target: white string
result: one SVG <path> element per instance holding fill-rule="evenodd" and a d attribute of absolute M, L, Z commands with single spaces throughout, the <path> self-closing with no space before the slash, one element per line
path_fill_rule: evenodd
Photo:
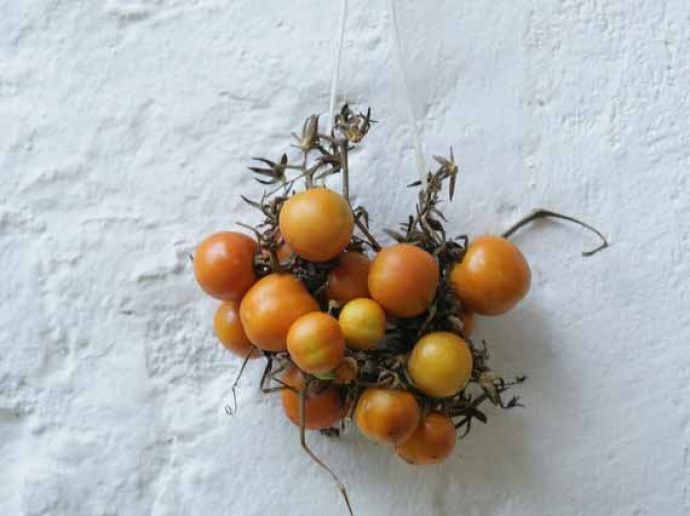
<path fill-rule="evenodd" d="M 406 100 L 409 122 L 412 128 L 413 138 L 413 144 L 418 171 L 420 180 L 424 183 L 426 179 L 426 169 L 424 161 L 421 139 L 410 96 L 409 88 L 403 58 L 402 44 L 399 30 L 395 0 L 390 0 L 391 25 L 397 61 L 399 67 Z"/>
<path fill-rule="evenodd" d="M 348 0 L 343 0 L 340 21 L 340 26 L 339 39 L 336 51 L 335 60 L 335 66 L 333 72 L 331 84 L 329 107 L 329 113 L 328 134 L 330 134 L 334 123 L 337 89 L 339 79 L 341 60 L 342 50 L 344 43 L 344 39 L 348 7 Z"/>

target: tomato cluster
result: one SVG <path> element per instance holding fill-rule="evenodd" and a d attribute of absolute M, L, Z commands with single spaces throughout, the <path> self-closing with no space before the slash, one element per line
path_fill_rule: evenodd
<path fill-rule="evenodd" d="M 225 231 L 214 234 L 199 245 L 194 256 L 194 272 L 203 291 L 222 301 L 212 322 L 219 340 L 228 350 L 249 360 L 263 356 L 284 364 L 280 377 L 282 406 L 289 421 L 312 430 L 327 429 L 350 417 L 365 437 L 393 448 L 402 459 L 414 464 L 430 464 L 442 461 L 452 452 L 456 441 L 456 427 L 444 403 L 461 394 L 470 381 L 477 381 L 474 350 L 469 339 L 474 323 L 473 314 L 496 315 L 508 311 L 526 295 L 530 285 L 530 269 L 520 250 L 506 238 L 490 235 L 475 238 L 457 254 L 457 262 L 442 267 L 436 254 L 414 243 L 402 242 L 379 249 L 369 258 L 362 243 L 353 237 L 355 222 L 349 201 L 331 189 L 313 187 L 284 199 L 280 211 L 271 246 L 240 233 Z M 384 345 L 391 326 L 402 321 L 422 321 L 433 318 L 433 309 L 444 277 L 459 308 L 455 316 L 460 323 L 455 330 L 440 331 L 437 327 L 420 333 L 403 351 L 388 351 Z M 402 374 L 390 382 L 381 382 L 366 371 L 382 352 L 402 362 Z M 304 281 L 298 265 L 311 265 L 326 271 L 324 284 L 313 286 Z M 270 254 L 280 266 L 267 271 L 255 265 Z"/>

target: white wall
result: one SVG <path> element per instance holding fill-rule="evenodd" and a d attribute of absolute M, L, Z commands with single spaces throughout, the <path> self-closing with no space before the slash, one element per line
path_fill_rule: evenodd
<path fill-rule="evenodd" d="M 231 419 L 223 411 L 238 364 L 215 343 L 209 326 L 214 304 L 195 287 L 187 254 L 208 233 L 251 218 L 237 196 L 260 192 L 244 168 L 254 154 L 278 155 L 307 114 L 326 111 L 339 1 L 0 0 L 0 458 L 0 512 L 4 515 L 180 515 L 343 514 L 342 506 L 332 482 L 299 451 L 297 430 L 284 421 L 277 400 L 257 394 L 260 364 L 253 365 L 240 386 L 240 412 Z M 449 0 L 399 3 L 414 100 L 427 154 L 442 153 L 452 144 L 463 172 L 456 201 L 446 209 L 454 232 L 499 231 L 536 206 L 553 207 L 597 223 L 611 239 L 614 247 L 589 260 L 578 254 L 595 240 L 572 226 L 544 223 L 517 238 L 533 265 L 534 281 L 531 297 L 509 316 L 480 320 L 477 334 L 488 341 L 498 371 L 528 373 L 530 380 L 519 392 L 528 408 L 509 412 L 490 411 L 489 425 L 475 430 L 445 465 L 417 470 L 353 433 L 338 442 L 313 435 L 311 442 L 345 479 L 358 515 L 677 515 L 690 513 L 690 302 L 690 203 L 687 180 L 690 167 L 690 4 L 685 0 Z M 393 58 L 386 1 L 352 1 L 343 63 L 342 90 L 348 101 L 372 105 L 379 123 L 353 161 L 355 194 L 371 206 L 378 234 L 411 211 L 415 194 L 402 186 L 416 175 L 398 72 Z"/>

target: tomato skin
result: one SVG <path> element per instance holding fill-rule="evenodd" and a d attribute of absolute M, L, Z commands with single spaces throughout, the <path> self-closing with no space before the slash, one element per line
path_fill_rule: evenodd
<path fill-rule="evenodd" d="M 239 301 L 242 297 L 256 281 L 256 277 L 253 265 L 254 256 L 258 248 L 256 241 L 241 233 L 229 231 L 222 231 L 213 234 L 200 243 L 196 249 L 193 260 L 194 271 L 198 283 L 207 294 L 218 299 L 228 301 Z"/>
<path fill-rule="evenodd" d="M 383 338 L 385 334 L 386 319 L 384 310 L 377 302 L 371 299 L 363 298 L 358 298 L 350 301 L 343 307 L 339 315 L 339 323 L 345 338 L 348 347 L 359 350 L 374 349 Z"/>
<path fill-rule="evenodd" d="M 269 274 L 257 282 L 245 295 L 240 305 L 240 316 L 246 335 L 253 344 L 261 349 L 268 351 L 285 351 L 287 347 L 287 334 L 292 324 L 301 316 L 311 312 L 319 311 L 319 305 L 298 279 L 288 274 Z"/>
<path fill-rule="evenodd" d="M 408 358 L 407 369 L 410 376 L 416 387 L 430 396 L 438 398 L 450 397 L 456 394 L 466 386 L 471 377 L 473 362 L 471 351 L 467 343 L 461 337 L 449 332 L 433 332 L 422 337 L 414 346 Z"/>
<path fill-rule="evenodd" d="M 307 392 L 305 403 L 305 428 L 312 430 L 318 430 L 330 427 L 334 425 L 343 418 L 347 410 L 337 386 L 331 385 L 316 393 Z M 286 388 L 281 391 L 281 402 L 285 414 L 291 422 L 298 426 L 300 425 L 300 393 L 305 387 L 303 374 L 295 367 L 290 367 L 283 375 L 281 379 L 284 383 L 296 389 L 298 393 Z"/>
<path fill-rule="evenodd" d="M 437 262 L 431 254 L 420 248 L 410 244 L 397 244 L 381 250 L 372 262 L 368 278 L 368 284 L 371 297 L 382 305 L 386 312 L 396 317 L 404 318 L 413 317 L 421 314 L 429 307 L 435 295 L 439 280 L 439 270 Z"/>
<path fill-rule="evenodd" d="M 217 307 L 214 317 L 213 322 L 214 331 L 218 339 L 229 351 L 238 356 L 244 358 L 253 349 L 250 359 L 258 358 L 262 356 L 260 352 L 254 347 L 247 337 L 242 326 L 239 314 L 239 306 L 235 301 L 223 302 Z"/>
<path fill-rule="evenodd" d="M 313 188 L 297 194 L 288 199 L 282 206 L 279 217 L 280 232 L 287 243 L 298 255 L 307 260 L 318 262 L 323 262 L 333 259 L 343 251 L 351 239 L 354 227 L 354 219 L 350 206 L 344 198 L 332 190 L 325 188 Z"/>
<path fill-rule="evenodd" d="M 419 425 L 409 439 L 400 444 L 396 448 L 398 455 L 410 464 L 419 465 L 429 465 L 441 462 L 449 456 L 455 447 L 457 438 L 455 426 L 449 417 L 439 412 L 433 412 L 428 414 L 421 420 Z"/>
<path fill-rule="evenodd" d="M 311 312 L 300 317 L 291 325 L 287 337 L 287 349 L 293 362 L 304 372 L 315 374 L 323 374 L 332 371 L 344 359 L 345 340 L 337 320 L 328 314 L 321 312 Z"/>
<path fill-rule="evenodd" d="M 339 264 L 329 273 L 327 283 L 327 294 L 328 298 L 337 302 L 340 304 L 344 304 L 356 298 L 365 298 L 369 297 L 368 283 L 368 277 L 371 261 L 362 253 L 345 251 L 341 256 Z"/>
<path fill-rule="evenodd" d="M 463 333 L 465 337 L 470 337 L 473 332 L 474 326 L 474 314 L 467 312 L 463 312 L 461 315 L 461 320 L 463 324 Z"/>
<path fill-rule="evenodd" d="M 381 444 L 394 446 L 403 442 L 412 435 L 419 422 L 421 415 L 421 409 L 413 395 L 406 391 L 380 388 L 368 388 L 361 395 L 356 405 L 354 419 L 356 424 L 362 433 L 369 438 Z"/>
<path fill-rule="evenodd" d="M 333 371 L 335 377 L 333 382 L 340 384 L 348 384 L 353 382 L 356 380 L 358 373 L 358 369 L 357 362 L 353 358 L 349 357 L 343 360 Z"/>
<path fill-rule="evenodd" d="M 527 260 L 517 246 L 505 238 L 492 235 L 484 235 L 473 240 L 461 262 L 453 267 L 450 278 L 455 293 L 462 303 L 464 309 L 483 315 L 499 315 L 508 311 L 527 295 L 530 287 L 531 273 Z"/>

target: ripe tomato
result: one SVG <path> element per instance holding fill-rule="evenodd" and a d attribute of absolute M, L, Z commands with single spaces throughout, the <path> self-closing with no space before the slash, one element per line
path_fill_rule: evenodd
<path fill-rule="evenodd" d="M 380 388 L 368 388 L 361 395 L 356 405 L 354 417 L 356 425 L 365 436 L 381 444 L 396 445 L 404 441 L 412 435 L 420 420 L 421 412 L 419 405 L 413 395 L 406 391 Z"/>
<path fill-rule="evenodd" d="M 347 357 L 333 371 L 335 377 L 333 382 L 340 384 L 348 384 L 352 382 L 357 378 L 358 370 L 357 362 L 353 358 Z"/>
<path fill-rule="evenodd" d="M 287 337 L 287 349 L 293 362 L 304 372 L 315 374 L 321 374 L 330 372 L 344 359 L 345 340 L 337 320 L 328 314 L 321 312 L 312 312 L 302 316 L 291 325 Z"/>
<path fill-rule="evenodd" d="M 444 414 L 437 412 L 432 412 L 425 416 L 410 438 L 397 446 L 396 450 L 399 456 L 411 464 L 420 465 L 434 464 L 442 461 L 450 455 L 456 445 L 456 429 L 450 418 Z"/>
<path fill-rule="evenodd" d="M 368 284 L 371 297 L 382 305 L 387 312 L 394 316 L 404 318 L 420 315 L 428 308 L 435 295 L 439 280 L 439 270 L 437 262 L 432 255 L 420 248 L 410 244 L 397 244 L 381 250 L 372 262 L 368 278 Z"/>
<path fill-rule="evenodd" d="M 450 278 L 454 291 L 461 301 L 464 308 L 482 315 L 498 315 L 506 312 L 519 302 L 529 291 L 531 276 L 530 268 L 522 252 L 510 241 L 499 236 L 487 235 L 476 238 L 470 245 L 462 261 L 453 267 Z"/>
<path fill-rule="evenodd" d="M 250 341 L 259 348 L 269 351 L 285 351 L 287 347 L 287 334 L 292 324 L 302 315 L 320 310 L 317 302 L 294 276 L 286 274 L 271 274 L 259 280 L 245 295 L 240 305 L 240 318 L 246 334 Z"/>
<path fill-rule="evenodd" d="M 239 301 L 256 280 L 253 264 L 254 257 L 258 247 L 256 241 L 240 232 L 222 231 L 214 234 L 207 238 L 197 247 L 193 260 L 194 271 L 198 283 L 207 294 L 215 298 L 228 301 Z"/>
<path fill-rule="evenodd" d="M 467 343 L 461 337 L 449 332 L 434 332 L 424 336 L 415 344 L 408 359 L 407 368 L 411 378 L 416 387 L 430 396 L 439 398 L 453 396 L 466 386 L 471 376 L 473 363 L 471 351 Z"/>
<path fill-rule="evenodd" d="M 342 309 L 339 315 L 339 323 L 347 343 L 349 347 L 360 350 L 373 349 L 383 339 L 385 332 L 386 319 L 384 311 L 380 305 L 375 301 L 367 298 L 358 298 L 347 303 Z"/>
<path fill-rule="evenodd" d="M 463 324 L 463 332 L 465 337 L 470 337 L 473 331 L 474 327 L 474 314 L 467 312 L 463 312 L 461 315 L 461 320 Z"/>
<path fill-rule="evenodd" d="M 243 358 L 254 348 L 254 351 L 249 358 L 257 358 L 262 355 L 251 343 L 244 332 L 239 315 L 239 310 L 237 302 L 224 302 L 219 305 L 215 313 L 213 323 L 215 333 L 220 342 L 231 352 Z"/>
<path fill-rule="evenodd" d="M 357 252 L 346 252 L 341 255 L 339 263 L 328 275 L 327 286 L 327 294 L 328 298 L 342 304 L 346 303 L 352 299 L 369 297 L 368 282 L 368 276 L 371 262 L 365 255 Z"/>
<path fill-rule="evenodd" d="M 346 407 L 343 401 L 338 387 L 332 384 L 317 392 L 307 392 L 305 403 L 305 428 L 313 430 L 318 430 L 330 427 L 337 423 L 346 414 Z M 304 378 L 302 373 L 295 367 L 290 367 L 283 375 L 281 380 L 299 392 L 284 388 L 281 392 L 281 402 L 286 415 L 295 425 L 300 426 L 300 393 L 305 387 Z"/>
<path fill-rule="evenodd" d="M 352 236 L 354 225 L 354 219 L 350 206 L 344 198 L 332 190 L 325 188 L 313 188 L 297 194 L 288 199 L 282 207 L 279 217 L 279 225 L 281 233 L 288 244 L 298 255 L 307 260 L 318 262 L 323 262 L 334 258 L 344 250 Z"/>

